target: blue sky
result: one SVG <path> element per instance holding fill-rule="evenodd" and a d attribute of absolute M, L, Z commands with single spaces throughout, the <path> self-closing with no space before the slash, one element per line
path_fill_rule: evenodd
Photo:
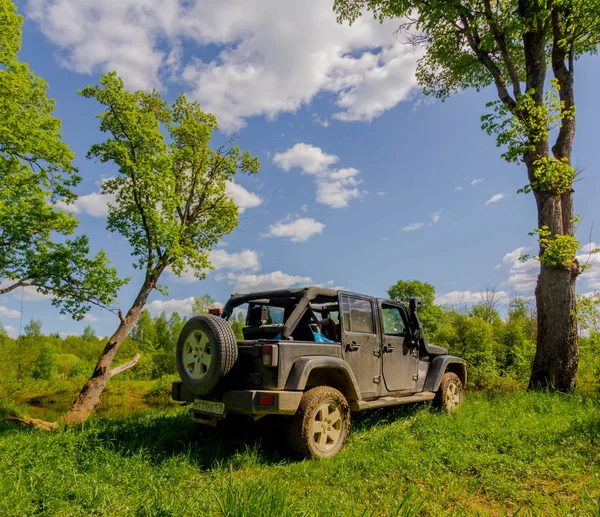
<path fill-rule="evenodd" d="M 526 183 L 525 168 L 503 162 L 492 138 L 480 131 L 480 118 L 495 92 L 461 92 L 445 102 L 434 102 L 422 96 L 413 76 L 418 55 L 393 36 L 394 24 L 380 25 L 366 18 L 350 28 L 337 26 L 330 2 L 231 1 L 226 11 L 218 1 L 137 0 L 30 0 L 16 3 L 26 18 L 20 57 L 50 84 L 49 95 L 56 100 L 56 115 L 63 119 L 64 137 L 74 151 L 83 180 L 77 191 L 81 197 L 75 207 L 81 221 L 80 232 L 89 234 L 94 251 L 104 247 L 121 275 L 133 278 L 120 294 L 118 306 L 128 309 L 141 282 L 140 273 L 132 269 L 128 243 L 105 230 L 106 199 L 98 194 L 100 178 L 114 174 L 114 168 L 84 159 L 88 147 L 102 139 L 95 116 L 101 110 L 93 101 L 80 98 L 75 90 L 97 82 L 102 73 L 115 69 L 131 88 L 157 88 L 171 101 L 182 91 L 218 116 L 223 134 L 238 133 L 240 145 L 258 156 L 263 164 L 258 177 L 240 177 L 230 192 L 244 208 L 239 227 L 213 254 L 214 269 L 203 282 L 164 276 L 170 296 L 153 293 L 148 308 L 154 313 L 189 310 L 192 297 L 208 293 L 223 303 L 233 291 L 320 284 L 381 296 L 397 279 L 417 279 L 434 283 L 441 303 L 476 302 L 486 286 L 494 284 L 504 302 L 514 291 L 530 297 L 538 270 L 534 260 L 521 265 L 517 257 L 529 247 L 535 253 L 535 240 L 527 234 L 537 225 L 533 197 L 515 192 Z M 583 246 L 600 214 L 597 192 L 600 185 L 597 122 L 600 106 L 596 92 L 600 74 L 597 57 L 580 59 L 576 72 L 577 128 L 574 161 L 584 170 L 576 186 L 576 212 L 582 215 L 579 236 Z M 63 317 L 38 292 L 24 292 L 24 319 L 41 318 L 46 332 L 79 333 L 90 323 L 100 335 L 110 335 L 118 323 L 113 314 L 95 309 L 82 323 Z M 0 299 L 0 321 L 13 336 L 18 332 L 21 291 Z M 579 281 L 580 293 L 600 288 L 600 260 L 594 255 L 596 266 Z M 600 240 L 598 223 L 591 240 Z"/>

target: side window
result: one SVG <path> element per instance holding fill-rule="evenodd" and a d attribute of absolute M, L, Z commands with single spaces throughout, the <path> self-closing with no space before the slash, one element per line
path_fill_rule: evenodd
<path fill-rule="evenodd" d="M 404 322 L 401 311 L 398 307 L 382 305 L 382 310 L 384 333 L 387 334 L 399 334 L 404 332 L 406 328 L 405 322 Z"/>
<path fill-rule="evenodd" d="M 344 327 L 344 331 L 363 333 L 374 334 L 373 317 L 373 312 L 371 302 L 366 300 L 344 296 L 342 298 L 342 307 Z"/>

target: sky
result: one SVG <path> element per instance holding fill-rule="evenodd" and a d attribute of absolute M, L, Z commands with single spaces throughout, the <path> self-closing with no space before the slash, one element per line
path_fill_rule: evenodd
<path fill-rule="evenodd" d="M 395 36 L 395 22 L 380 24 L 366 17 L 351 27 L 336 24 L 331 0 L 299 0 L 295 2 L 231 0 L 226 3 L 214 0 L 30 0 L 15 2 L 25 18 L 21 59 L 49 83 L 49 96 L 56 100 L 55 114 L 62 119 L 64 138 L 74 152 L 83 181 L 76 189 L 80 199 L 72 206 L 81 222 L 77 232 L 89 235 L 93 251 L 105 249 L 121 276 L 131 276 L 131 282 L 120 291 L 117 306 L 128 310 L 141 284 L 141 274 L 133 268 L 128 242 L 106 229 L 107 198 L 99 192 L 101 179 L 117 172 L 113 165 L 86 160 L 88 147 L 103 140 L 96 118 L 101 106 L 75 93 L 84 86 L 98 83 L 102 74 L 115 69 L 130 89 L 157 89 L 171 102 L 182 92 L 219 118 L 220 139 L 235 133 L 241 146 L 260 158 L 261 173 L 251 177 L 238 176 L 228 191 L 241 207 L 240 226 L 211 253 L 213 269 L 202 282 L 187 274 L 180 278 L 165 273 L 161 283 L 168 286 L 168 297 L 154 291 L 147 306 L 153 315 L 175 311 L 189 315 L 193 297 L 208 294 L 223 304 L 233 292 L 311 285 L 320 285 L 384 297 L 387 289 L 398 280 L 416 279 L 434 284 L 438 303 L 477 303 L 486 287 L 494 285 L 503 304 L 514 294 L 532 296 L 539 267 L 536 261 L 519 262 L 519 255 L 536 252 L 536 241 L 527 234 L 537 226 L 533 196 L 516 193 L 527 183 L 525 167 L 503 162 L 494 140 L 480 129 L 486 102 L 495 99 L 493 90 L 463 91 L 442 102 L 423 96 L 414 76 L 419 53 Z M 596 196 L 600 185 L 598 132 L 600 65 L 597 57 L 586 57 L 576 62 L 577 131 L 573 157 L 580 173 L 575 189 L 575 210 L 582 218 L 578 234 L 583 262 L 600 238 L 600 205 Z M 19 333 L 23 300 L 23 322 L 40 318 L 45 333 L 77 334 L 90 324 L 100 336 L 112 335 L 119 322 L 113 313 L 94 308 L 81 323 L 59 313 L 44 296 L 29 288 L 0 298 L 0 322 L 13 337 Z M 585 294 L 600 287 L 600 254 L 591 256 L 593 267 L 580 277 L 578 291 Z"/>

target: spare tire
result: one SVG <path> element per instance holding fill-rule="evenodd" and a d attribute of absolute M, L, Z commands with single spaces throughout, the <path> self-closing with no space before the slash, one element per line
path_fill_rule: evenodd
<path fill-rule="evenodd" d="M 191 387 L 193 392 L 199 395 L 206 395 L 211 393 L 220 381 L 232 368 L 237 358 L 237 341 L 234 333 L 227 321 L 219 317 L 210 315 L 203 315 L 191 318 L 182 329 L 177 343 L 176 360 L 178 369 L 181 379 Z"/>

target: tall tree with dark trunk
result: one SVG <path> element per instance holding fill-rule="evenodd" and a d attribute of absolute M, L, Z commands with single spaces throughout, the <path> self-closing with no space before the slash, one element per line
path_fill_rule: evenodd
<path fill-rule="evenodd" d="M 109 206 L 107 225 L 109 230 L 120 233 L 129 243 L 136 261 L 133 266 L 143 271 L 143 280 L 135 300 L 124 316 L 119 312 L 120 324 L 108 341 L 91 377 L 62 421 L 71 424 L 84 421 L 99 402 L 101 393 L 111 377 L 135 365 L 140 355 L 113 369 L 112 363 L 122 342 L 134 327 L 153 289 L 161 290 L 159 279 L 168 267 L 175 275 L 191 269 L 201 279 L 210 265 L 208 253 L 221 237 L 231 232 L 238 225 L 238 208 L 226 192 L 226 186 L 236 173 L 257 173 L 260 161 L 233 144 L 231 139 L 214 151 L 210 146 L 212 132 L 218 129 L 215 117 L 202 111 L 197 103 L 188 101 L 182 94 L 172 105 L 163 100 L 157 92 L 129 92 L 113 72 L 101 78 L 101 85 L 85 87 L 80 93 L 83 97 L 95 99 L 107 109 L 99 117 L 101 130 L 111 135 L 106 141 L 91 147 L 87 157 L 118 165 L 118 174 L 102 183 L 102 191 L 115 195 L 115 202 Z"/>
<path fill-rule="evenodd" d="M 369 9 L 380 21 L 390 18 L 399 20 L 399 33 L 405 35 L 408 42 L 425 50 L 418 66 L 417 77 L 426 94 L 444 98 L 461 89 L 472 87 L 478 90 L 491 85 L 495 87 L 498 101 L 488 103 L 494 112 L 482 117 L 483 127 L 488 133 L 496 135 L 498 145 L 508 148 L 502 157 L 511 162 L 521 161 L 526 165 L 528 182 L 522 191 L 533 193 L 538 211 L 537 227 L 532 233 L 538 235 L 540 272 L 535 293 L 538 319 L 537 347 L 530 383 L 530 388 L 549 387 L 564 391 L 575 387 L 578 361 L 575 285 L 580 268 L 575 256 L 579 246 L 574 234 L 577 220 L 573 211 L 573 181 L 576 176 L 571 160 L 575 128 L 574 68 L 578 57 L 587 53 L 596 53 L 600 39 L 600 0 L 335 0 L 334 7 L 340 21 L 353 22 Z M 549 68 L 553 77 L 548 81 Z"/>

